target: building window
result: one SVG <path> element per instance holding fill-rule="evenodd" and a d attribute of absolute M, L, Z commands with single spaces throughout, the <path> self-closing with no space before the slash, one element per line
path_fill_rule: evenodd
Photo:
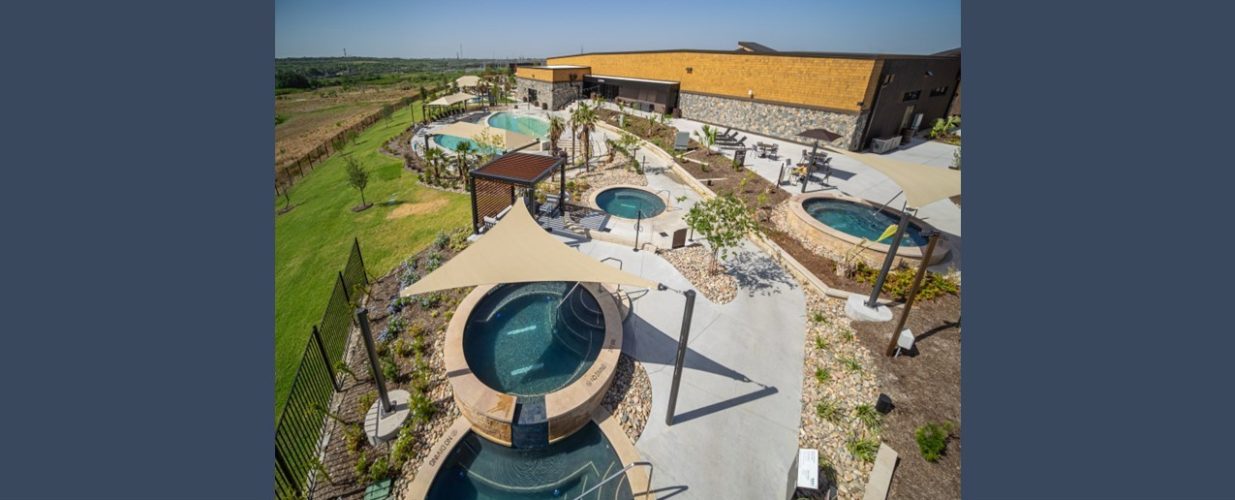
<path fill-rule="evenodd" d="M 943 86 L 932 89 L 930 95 L 932 97 L 942 96 L 947 95 L 948 90 L 948 86 Z"/>
<path fill-rule="evenodd" d="M 882 85 L 887 85 L 893 82 L 894 80 L 895 74 L 885 74 L 883 78 Z"/>
<path fill-rule="evenodd" d="M 921 90 L 915 90 L 917 91 L 908 92 L 904 93 L 902 101 L 905 102 L 915 101 L 920 98 Z"/>

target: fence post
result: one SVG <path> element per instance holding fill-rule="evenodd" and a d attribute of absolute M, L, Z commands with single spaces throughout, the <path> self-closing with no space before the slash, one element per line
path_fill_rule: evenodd
<path fill-rule="evenodd" d="M 340 270 L 337 274 L 339 284 L 342 286 L 346 302 L 352 304 L 346 281 L 345 281 L 342 273 Z"/>
<path fill-rule="evenodd" d="M 358 238 L 354 237 L 354 250 L 358 261 L 359 261 L 362 272 L 362 276 L 366 285 L 368 285 L 369 281 L 367 275 L 367 269 L 364 263 L 362 254 L 359 245 Z"/>
<path fill-rule="evenodd" d="M 342 389 L 328 355 L 326 351 L 317 325 L 312 326 L 312 333 L 324 362 L 328 373 L 335 391 L 339 393 Z"/>
<path fill-rule="evenodd" d="M 279 450 L 278 446 L 275 447 L 276 457 L 276 462 L 285 478 L 287 483 L 292 487 L 297 497 L 302 497 L 302 492 L 300 488 L 299 483 L 289 469 Z"/>

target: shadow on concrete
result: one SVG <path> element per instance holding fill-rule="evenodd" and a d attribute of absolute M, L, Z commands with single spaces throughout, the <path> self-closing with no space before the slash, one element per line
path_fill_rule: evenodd
<path fill-rule="evenodd" d="M 778 389 L 773 386 L 767 386 L 757 383 L 761 388 L 755 391 L 739 396 L 688 411 L 674 416 L 673 423 L 678 424 L 724 410 L 755 400 L 778 393 Z"/>
<path fill-rule="evenodd" d="M 641 318 L 635 310 L 627 319 L 626 330 L 623 341 L 623 351 L 640 362 L 671 366 L 675 364 L 678 339 L 663 332 Z M 746 375 L 725 366 L 687 347 L 684 363 L 685 368 L 707 372 L 743 382 L 751 381 Z"/>
<path fill-rule="evenodd" d="M 792 289 L 796 288 L 797 284 L 780 266 L 760 252 L 740 248 L 725 265 L 738 283 L 739 289 L 748 291 L 748 296 L 753 296 L 757 293 L 767 296 L 782 293 L 775 285 L 785 285 Z"/>
<path fill-rule="evenodd" d="M 656 499 L 663 500 L 673 497 L 689 489 L 686 485 L 680 485 L 678 486 L 672 486 L 655 489 L 648 492 L 653 494 Z M 636 494 L 633 496 L 637 497 L 641 494 Z M 669 492 L 663 495 L 662 492 Z"/>

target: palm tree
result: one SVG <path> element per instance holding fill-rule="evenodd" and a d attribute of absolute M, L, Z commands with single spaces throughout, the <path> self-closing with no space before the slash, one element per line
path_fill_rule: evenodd
<path fill-rule="evenodd" d="M 581 102 L 572 114 L 572 127 L 576 128 L 579 132 L 578 136 L 583 142 L 583 149 L 585 157 L 585 166 L 590 159 L 590 133 L 594 131 L 597 115 L 594 109 Z"/>
<path fill-rule="evenodd" d="M 454 149 L 459 163 L 458 167 L 459 171 L 459 180 L 465 180 L 466 164 L 467 158 L 474 150 L 470 141 L 460 141 Z"/>
<path fill-rule="evenodd" d="M 558 149 L 557 144 L 560 136 L 564 130 L 564 124 L 561 118 L 557 116 L 553 116 L 549 118 L 548 134 L 548 138 L 550 142 L 553 153 L 557 155 Z"/>
<path fill-rule="evenodd" d="M 424 157 L 427 164 L 428 173 L 427 177 L 433 181 L 431 183 L 436 184 L 440 175 L 440 160 L 444 158 L 444 154 L 440 149 L 434 148 L 430 148 L 425 153 Z"/>
<path fill-rule="evenodd" d="M 706 155 L 711 156 L 713 153 L 711 147 L 715 144 L 717 136 L 717 129 L 711 127 L 706 124 L 702 126 L 701 130 L 695 132 L 696 137 L 705 148 Z"/>

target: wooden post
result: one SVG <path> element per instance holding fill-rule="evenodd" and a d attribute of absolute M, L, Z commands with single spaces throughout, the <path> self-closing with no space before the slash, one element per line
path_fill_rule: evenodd
<path fill-rule="evenodd" d="M 894 356 L 897 346 L 897 341 L 911 311 L 915 298 L 925 274 L 940 234 L 936 231 L 932 231 L 929 236 L 929 241 L 921 262 L 913 281 L 902 312 L 896 326 L 893 331 L 890 341 L 885 352 L 886 356 Z"/>

